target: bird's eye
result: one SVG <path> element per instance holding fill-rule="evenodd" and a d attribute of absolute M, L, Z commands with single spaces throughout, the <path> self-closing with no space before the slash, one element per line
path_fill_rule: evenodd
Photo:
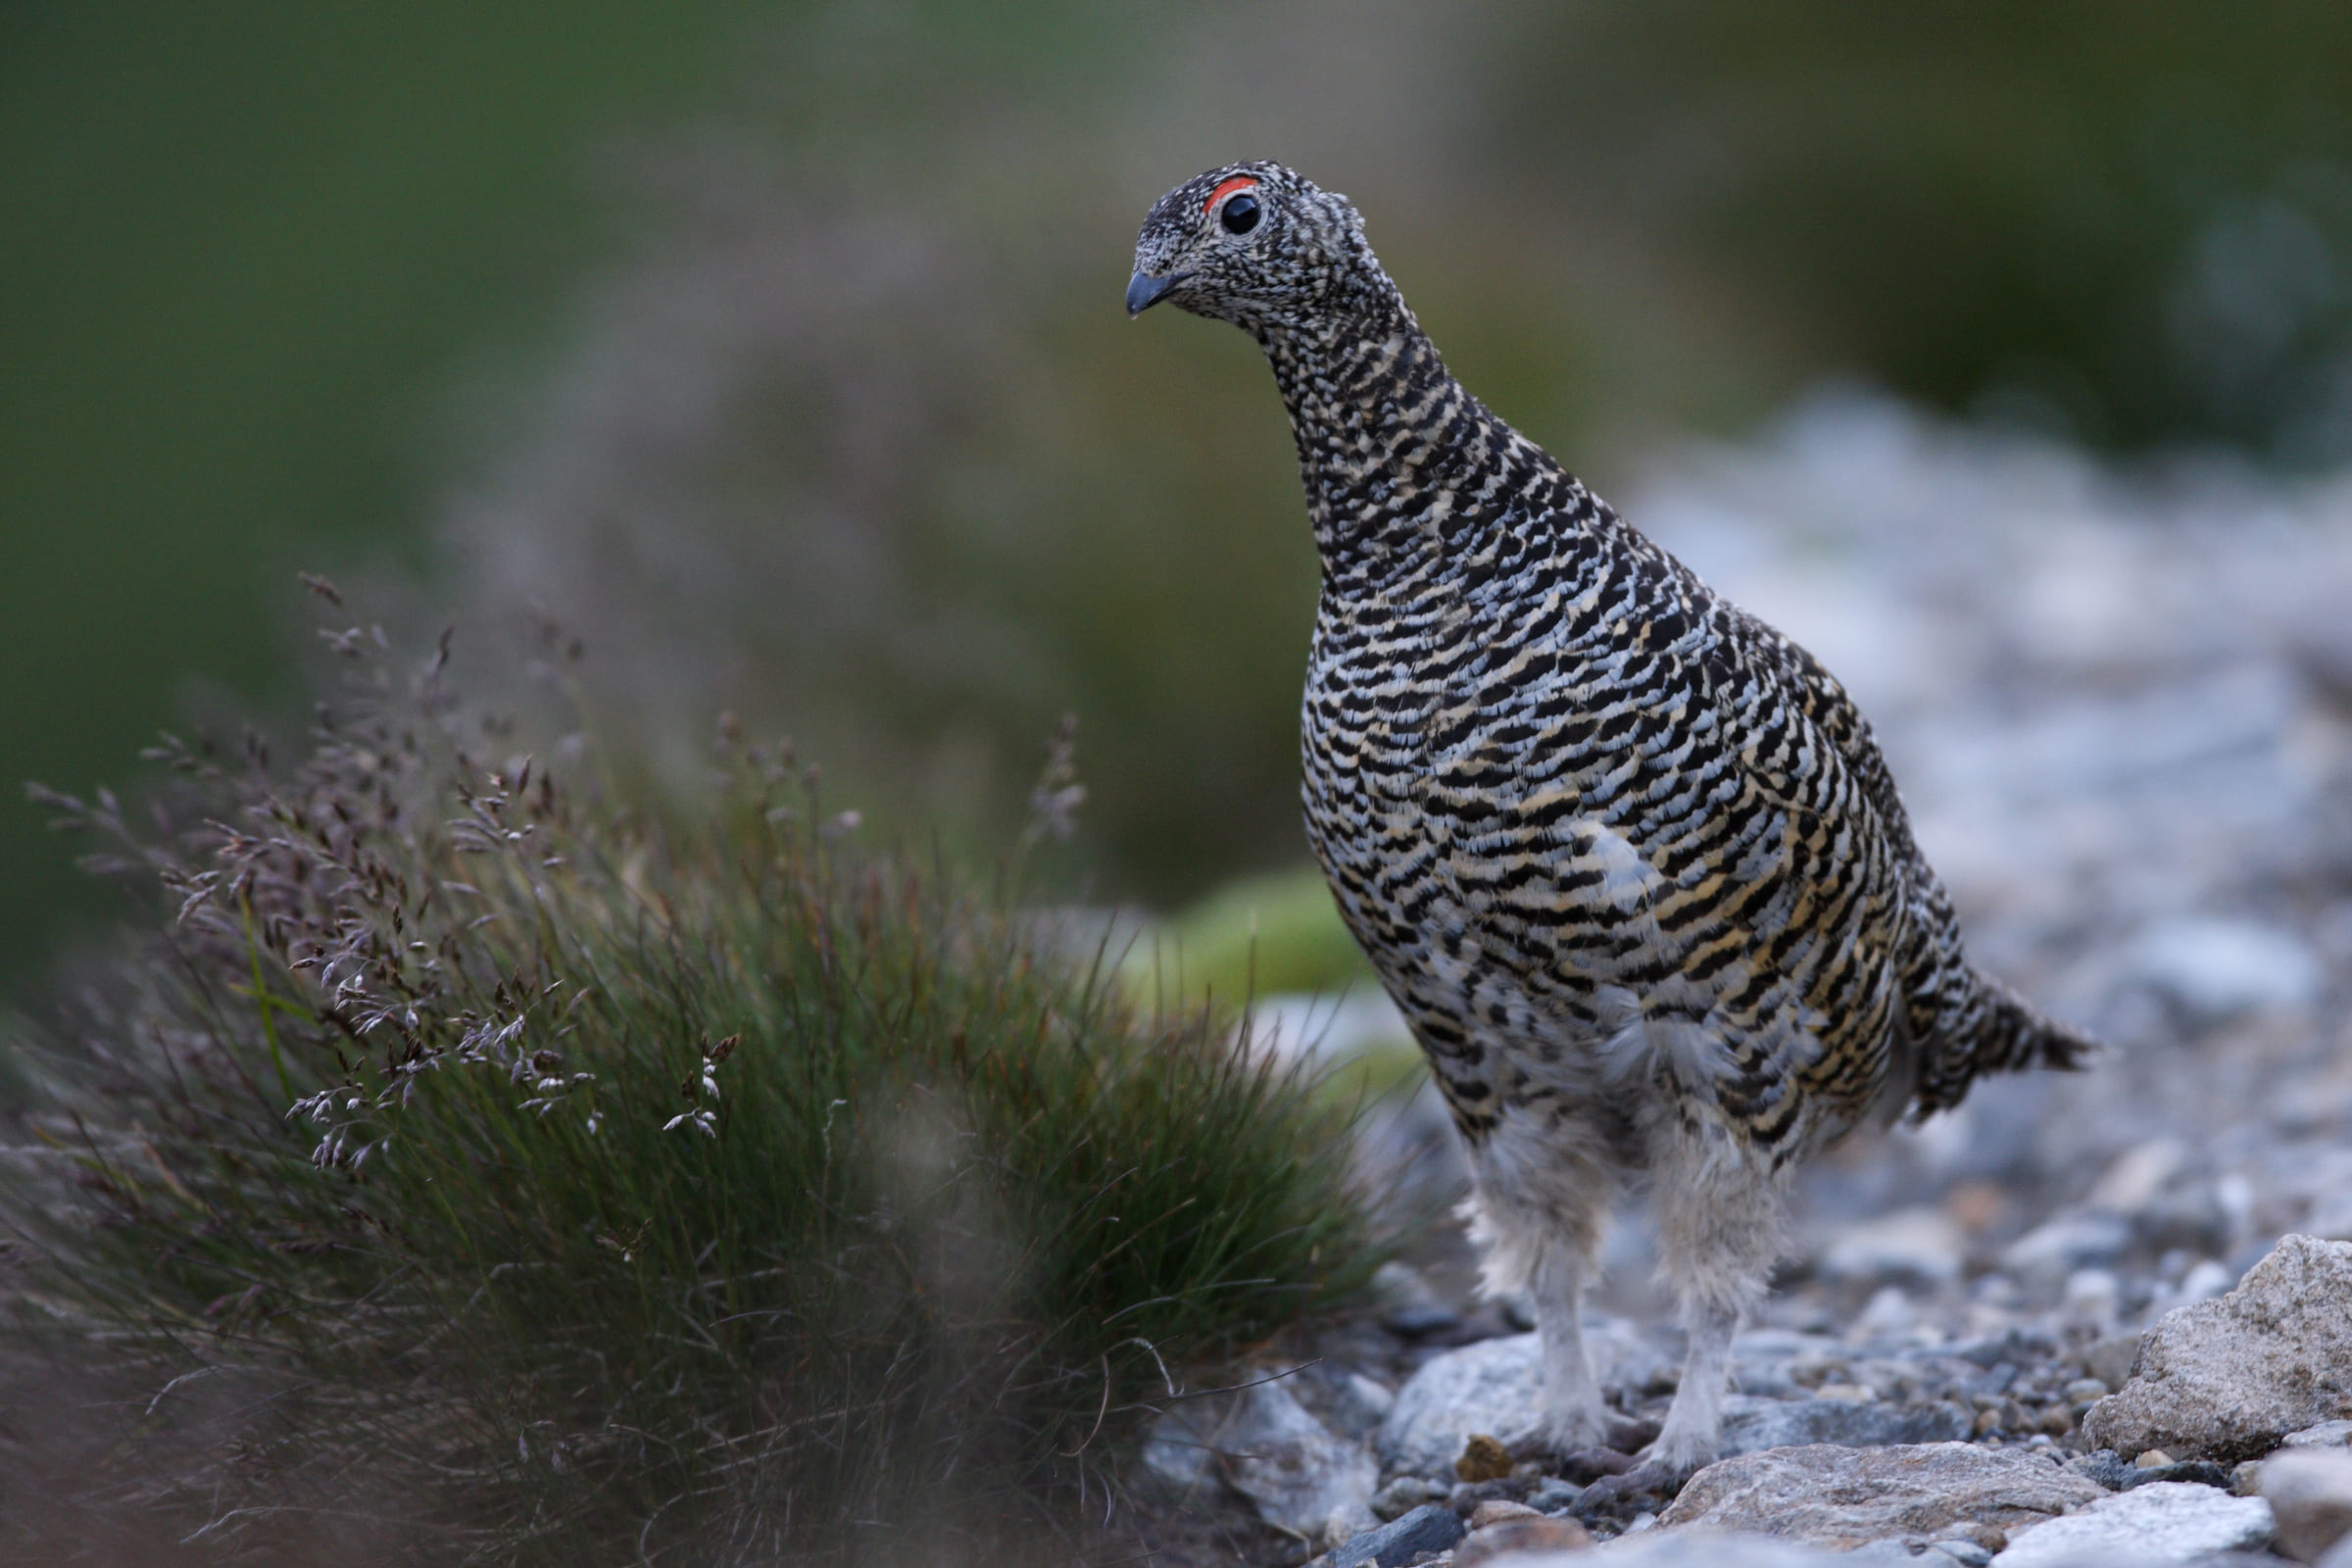
<path fill-rule="evenodd" d="M 1237 235 L 1248 233 L 1255 226 L 1259 219 L 1259 202 L 1252 196 L 1243 193 L 1234 196 L 1225 203 L 1220 216 L 1223 227 L 1230 233 Z"/>

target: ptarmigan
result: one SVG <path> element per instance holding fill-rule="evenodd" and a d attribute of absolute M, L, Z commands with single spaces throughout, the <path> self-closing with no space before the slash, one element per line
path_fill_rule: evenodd
<path fill-rule="evenodd" d="M 1967 962 L 1945 893 L 1919 852 L 1870 728 L 1836 680 L 1797 644 L 1729 604 L 1459 386 L 1368 247 L 1355 209 L 1281 165 L 1250 162 L 1206 172 L 1161 197 L 1143 223 L 1126 303 L 1132 316 L 1160 301 L 1243 327 L 1263 347 L 1291 416 L 1323 577 L 1303 703 L 1303 804 L 1308 834 L 1345 918 L 1417 1036 L 1468 1149 L 1474 1188 L 1467 1209 L 1490 1289 L 1530 1292 L 1541 1327 L 1546 1434 L 1563 1450 L 1602 1446 L 1611 1424 L 1580 1340 L 1579 1305 L 1607 1210 L 1629 1184 L 1649 1188 L 1663 1274 L 1682 1302 L 1689 1357 L 1668 1416 L 1629 1488 L 1667 1485 L 1715 1456 L 1733 1337 L 1784 1249 L 1787 1183 L 1795 1164 L 1873 1115 L 1953 1106 L 1981 1073 L 2077 1064 L 2091 1042 L 2048 1021 Z"/>

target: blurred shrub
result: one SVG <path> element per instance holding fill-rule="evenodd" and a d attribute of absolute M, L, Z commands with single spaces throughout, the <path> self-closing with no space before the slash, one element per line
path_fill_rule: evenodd
<path fill-rule="evenodd" d="M 1255 351 L 1230 329 L 1157 315 L 1131 328 L 1117 305 L 1140 214 L 1168 184 L 1226 158 L 1278 155 L 1352 197 L 1434 337 L 1480 395 L 1607 492 L 1688 428 L 1739 429 L 1821 377 L 1860 377 L 1936 406 L 2124 449 L 2215 441 L 2293 464 L 2352 455 L 2352 15 L 2324 5 L 1735 4 L 1279 2 L 1122 11 L 1056 0 L 786 8 L 739 33 L 733 0 L 710 0 L 659 51 L 581 43 L 622 35 L 519 14 L 457 98 L 429 16 L 408 48 L 346 50 L 331 70 L 287 54 L 268 7 L 206 34 L 211 72 L 160 55 L 192 101 L 120 92 L 123 57 L 25 33 L 14 72 L 80 71 L 86 96 L 21 94 L 25 275 L 20 513 L 25 544 L 2 633 L 46 672 L 0 720 L 0 750 L 50 775 L 122 743 L 185 666 L 253 687 L 282 651 L 249 615 L 208 613 L 248 566 L 238 529 L 410 515 L 439 548 L 356 551 L 416 565 L 432 612 L 462 600 L 467 633 L 530 649 L 539 609 L 598 631 L 576 675 L 619 771 L 691 799 L 712 711 L 795 734 L 857 779 L 873 821 L 938 827 L 950 857 L 979 860 L 1010 830 L 1038 737 L 1078 711 L 1095 790 L 1086 838 L 1045 869 L 1068 891 L 1169 907 L 1303 857 L 1295 805 L 1297 688 L 1316 583 L 1287 432 Z M 63 902 L 30 815 L 0 816 L 0 945 L 55 929 Z M 734 74 L 589 147 L 590 102 L 646 103 L 627 82 L 687 72 L 694 29 L 742 40 Z M 468 371 L 431 463 L 417 463 L 414 411 L 421 385 Z M 588 197 L 502 182 L 562 165 Z M 107 153 L 140 124 L 175 158 Z"/>
<path fill-rule="evenodd" d="M 713 816 L 667 830 L 575 792 L 459 713 L 436 662 L 411 684 L 373 662 L 360 630 L 338 639 L 368 675 L 359 698 L 321 710 L 315 750 L 290 775 L 167 747 L 189 783 L 176 833 L 135 829 L 112 797 L 57 803 L 161 886 L 178 915 L 118 963 L 57 1033 L 10 1042 L 27 1095 L 0 1201 L 19 1239 L 6 1288 L 22 1336 L 122 1413 L 79 1434 L 15 1423 L 6 1520 L 17 1559 L 60 1561 L 94 1523 L 155 1518 L 203 1545 L 263 1556 L 366 1528 L 361 1557 L 453 1561 L 994 1560 L 1024 1533 L 1062 1528 L 1056 1560 L 1087 1550 L 1069 1503 L 1117 1494 L 1120 1440 L 1172 1381 L 1349 1294 L 1380 1254 L 1348 1164 L 1347 1123 L 1298 1079 L 1239 1057 L 1205 1020 L 1141 1016 L 1096 972 L 1040 956 L 1002 905 L 846 844 L 855 816 L 824 811 L 786 749 L 721 744 L 729 784 Z"/>
<path fill-rule="evenodd" d="M 1494 5 L 1443 13 L 1307 4 L 1160 17 L 1132 28 L 966 29 L 946 9 L 891 24 L 809 23 L 803 50 L 723 126 L 645 141 L 623 165 L 621 203 L 656 235 L 586 297 L 574 351 L 526 396 L 516 439 L 453 503 L 444 568 L 483 623 L 526 627 L 533 603 L 602 630 L 582 674 L 603 724 L 673 788 L 694 778 L 703 704 L 723 703 L 848 764 L 884 819 L 942 823 L 952 850 L 991 842 L 1058 714 L 1081 714 L 1095 794 L 1086 841 L 1058 869 L 1098 897 L 1186 903 L 1234 875 L 1297 862 L 1296 696 L 1316 576 L 1281 413 L 1255 353 L 1238 333 L 1177 317 L 1126 324 L 1114 303 L 1140 212 L 1165 185 L 1224 157 L 1276 153 L 1358 199 L 1381 253 L 1464 378 L 1607 491 L 1663 431 L 1740 421 L 1817 376 L 1862 375 L 1937 404 L 2125 445 L 2227 438 L 2296 460 L 2332 460 L 2352 435 L 2352 129 L 2331 85 L 2352 66 L 2352 25 L 2315 8 L 1862 8 L 1822 0 L 1764 10 L 1691 0 L 1660 7 Z"/>
<path fill-rule="evenodd" d="M 2102 446 L 2225 443 L 2296 464 L 2352 458 L 2352 117 L 2342 87 L 2352 70 L 2352 12 L 2311 0 L 2230 7 L 2176 0 L 2145 4 L 1873 6 L 1834 0 L 1758 7 L 1709 0 L 1549 9 L 1499 70 L 1488 150 L 1521 178 L 1536 177 L 1571 222 L 1590 219 L 1752 301 L 1754 316 L 1789 340 L 1795 369 L 1857 373 L 1946 409 L 2023 421 Z"/>

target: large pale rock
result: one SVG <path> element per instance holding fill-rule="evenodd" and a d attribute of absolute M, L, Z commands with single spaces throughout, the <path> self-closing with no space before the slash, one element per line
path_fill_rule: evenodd
<path fill-rule="evenodd" d="M 1145 1466 L 1163 1483 L 1186 1494 L 1221 1482 L 1250 1500 L 1268 1523 L 1308 1538 L 1367 1531 L 1379 1522 L 1371 1506 L 1379 1470 L 1366 1446 L 1332 1434 L 1281 1382 L 1264 1382 L 1218 1399 L 1195 1401 L 1159 1418 L 1148 1436 L 1142 1455 Z"/>
<path fill-rule="evenodd" d="M 1377 1465 L 1362 1445 L 1339 1439 L 1301 1405 L 1283 1384 L 1269 1381 L 1245 1390 L 1232 1419 L 1216 1436 L 1216 1446 L 1226 1462 L 1228 1483 L 1254 1504 L 1262 1517 L 1275 1526 L 1312 1538 L 1331 1533 L 1357 1533 L 1378 1523 L 1370 1505 L 1378 1481 Z"/>
<path fill-rule="evenodd" d="M 2177 1457 L 2199 1455 L 2227 1462 L 2256 1457 L 2276 1447 L 2286 1435 L 2322 1422 L 2352 1417 L 2352 1244 L 2288 1235 L 2226 1296 L 2168 1313 L 2144 1338 L 2132 1377 L 2120 1391 L 2093 1405 L 2083 1421 L 2084 1441 L 2132 1456 L 2155 1446 Z"/>
<path fill-rule="evenodd" d="M 1540 1335 L 1531 1333 L 1483 1341 L 1431 1358 L 1401 1387 L 1375 1440 L 1376 1451 L 1387 1470 L 1447 1476 L 1471 1435 L 1488 1434 L 1510 1446 L 1536 1435 L 1541 1425 Z M 1587 1349 L 1602 1387 L 1641 1387 L 1673 1364 L 1629 1323 L 1601 1318 L 1587 1325 Z"/>
<path fill-rule="evenodd" d="M 2303 1563 L 2317 1560 L 2337 1542 L 2352 1536 L 2352 1452 L 2316 1446 L 2284 1449 L 2262 1464 L 2257 1476 L 2260 1494 L 2274 1508 L 2280 1550 Z"/>
<path fill-rule="evenodd" d="M 1953 1537 L 2014 1534 L 2107 1495 L 2095 1483 L 2065 1471 L 2051 1458 L 2024 1449 L 1990 1450 L 1956 1442 L 1917 1446 L 1856 1448 L 1825 1445 L 1768 1450 L 1721 1461 L 1696 1473 L 1661 1517 L 1661 1525 L 1769 1534 L 1838 1550 L 1893 1537 L 1919 1545 Z"/>
<path fill-rule="evenodd" d="M 2129 1565 L 2132 1568 L 2155 1568 L 2189 1563 L 2213 1553 L 2262 1549 L 2273 1538 L 2272 1506 L 2259 1497 L 2236 1497 L 2212 1487 L 2166 1481 L 2104 1497 L 2080 1512 L 2022 1531 L 1993 1560 L 1992 1568 L 2084 1568 L 2088 1565 Z"/>
<path fill-rule="evenodd" d="M 1954 1403 L 1940 1402 L 1904 1406 L 1873 1401 L 1814 1398 L 1782 1400 L 1734 1396 L 1727 1401 L 1719 1453 L 1727 1457 L 1778 1447 L 1827 1444 L 1848 1446 L 1908 1446 L 1964 1440 L 1971 1435 L 1972 1415 Z"/>

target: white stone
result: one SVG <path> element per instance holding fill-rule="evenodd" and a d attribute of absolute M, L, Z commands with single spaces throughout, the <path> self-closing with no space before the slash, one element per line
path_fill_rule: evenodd
<path fill-rule="evenodd" d="M 2223 1295 L 2235 1286 L 2236 1278 L 2225 1264 L 2215 1259 L 2207 1258 L 2200 1261 L 2190 1268 L 2179 1286 L 2177 1305 L 2188 1305 Z"/>
<path fill-rule="evenodd" d="M 2322 1422 L 2287 1435 L 2281 1442 L 2282 1447 L 2352 1447 L 2352 1419 Z"/>
<path fill-rule="evenodd" d="M 2114 1330 L 2120 1307 L 2121 1282 L 2113 1271 L 2102 1268 L 2082 1268 L 2069 1274 L 2062 1292 L 2062 1307 L 2069 1319 L 2089 1325 L 2103 1332 Z"/>
<path fill-rule="evenodd" d="M 1992 1560 L 1992 1568 L 2079 1568 L 2090 1564 L 2132 1564 L 2136 1568 L 2155 1568 L 2187 1563 L 2207 1554 L 2232 1550 L 2261 1550 L 2272 1542 L 2275 1527 L 2271 1505 L 2259 1497 L 2234 1497 L 2215 1488 L 2184 1482 L 2154 1482 L 2099 1499 L 2082 1510 L 2023 1530 Z"/>
<path fill-rule="evenodd" d="M 2132 1238 L 2128 1220 L 2119 1215 L 2095 1210 L 2057 1215 L 2011 1243 L 2002 1255 L 2003 1266 L 2015 1272 L 2058 1280 L 2080 1268 L 2110 1262 L 2127 1250 Z"/>
<path fill-rule="evenodd" d="M 2263 1008 L 2295 1009 L 2309 1006 L 2318 998 L 2323 978 L 2318 960 L 2293 933 L 2245 920 L 2187 917 L 2165 921 L 2146 930 L 2133 949 L 2131 966 L 2133 976 L 2200 1019 L 2214 1020 Z"/>
<path fill-rule="evenodd" d="M 1907 1337 L 1917 1325 L 1918 1315 L 1909 1296 L 1899 1285 L 1885 1285 L 1876 1290 L 1848 1328 L 1846 1339 L 1850 1345 L 1860 1346 Z"/>
<path fill-rule="evenodd" d="M 1959 1277 L 1967 1242 L 1958 1224 L 1938 1208 L 1919 1207 L 1900 1210 L 1837 1231 L 1820 1254 L 1820 1269 L 1828 1277 L 1840 1280 L 1909 1279 L 1939 1286 Z"/>
<path fill-rule="evenodd" d="M 1378 1526 L 1370 1503 L 1378 1482 L 1378 1468 L 1364 1446 L 1337 1438 L 1305 1409 L 1280 1381 L 1270 1381 L 1243 1390 L 1231 1419 L 1216 1432 L 1213 1444 L 1226 1462 L 1228 1484 L 1251 1501 L 1268 1524 L 1313 1539 L 1343 1539 Z"/>
<path fill-rule="evenodd" d="M 1541 1427 L 1540 1336 L 1532 1333 L 1485 1341 L 1435 1356 L 1403 1384 L 1376 1438 L 1374 1446 L 1387 1471 L 1433 1475 L 1448 1474 L 1470 1436 L 1485 1433 L 1509 1446 L 1534 1437 Z M 1587 1322 L 1586 1345 L 1601 1386 L 1642 1386 L 1673 1363 L 1628 1323 L 1597 1317 Z"/>
<path fill-rule="evenodd" d="M 1371 1504 L 1379 1469 L 1365 1444 L 1337 1437 L 1301 1405 L 1283 1381 L 1263 1382 L 1228 1395 L 1187 1401 L 1159 1417 L 1149 1431 L 1141 1455 L 1144 1468 L 1162 1484 L 1189 1497 L 1227 1485 L 1250 1500 L 1264 1519 L 1282 1529 L 1319 1540 L 1336 1528 L 1345 1539 L 1378 1524 Z"/>
<path fill-rule="evenodd" d="M 2087 1206 L 2127 1214 L 2136 1213 L 2152 1201 L 2162 1188 L 2185 1164 L 2188 1151 L 2180 1141 L 2168 1137 L 2148 1140 L 2133 1147 L 2112 1162 L 2085 1199 Z"/>
<path fill-rule="evenodd" d="M 2313 1446 L 2286 1449 L 2263 1462 L 2256 1476 L 2260 1494 L 2274 1508 L 2280 1550 L 2299 1561 L 2317 1560 L 2337 1542 L 2352 1535 L 2352 1451 Z"/>

